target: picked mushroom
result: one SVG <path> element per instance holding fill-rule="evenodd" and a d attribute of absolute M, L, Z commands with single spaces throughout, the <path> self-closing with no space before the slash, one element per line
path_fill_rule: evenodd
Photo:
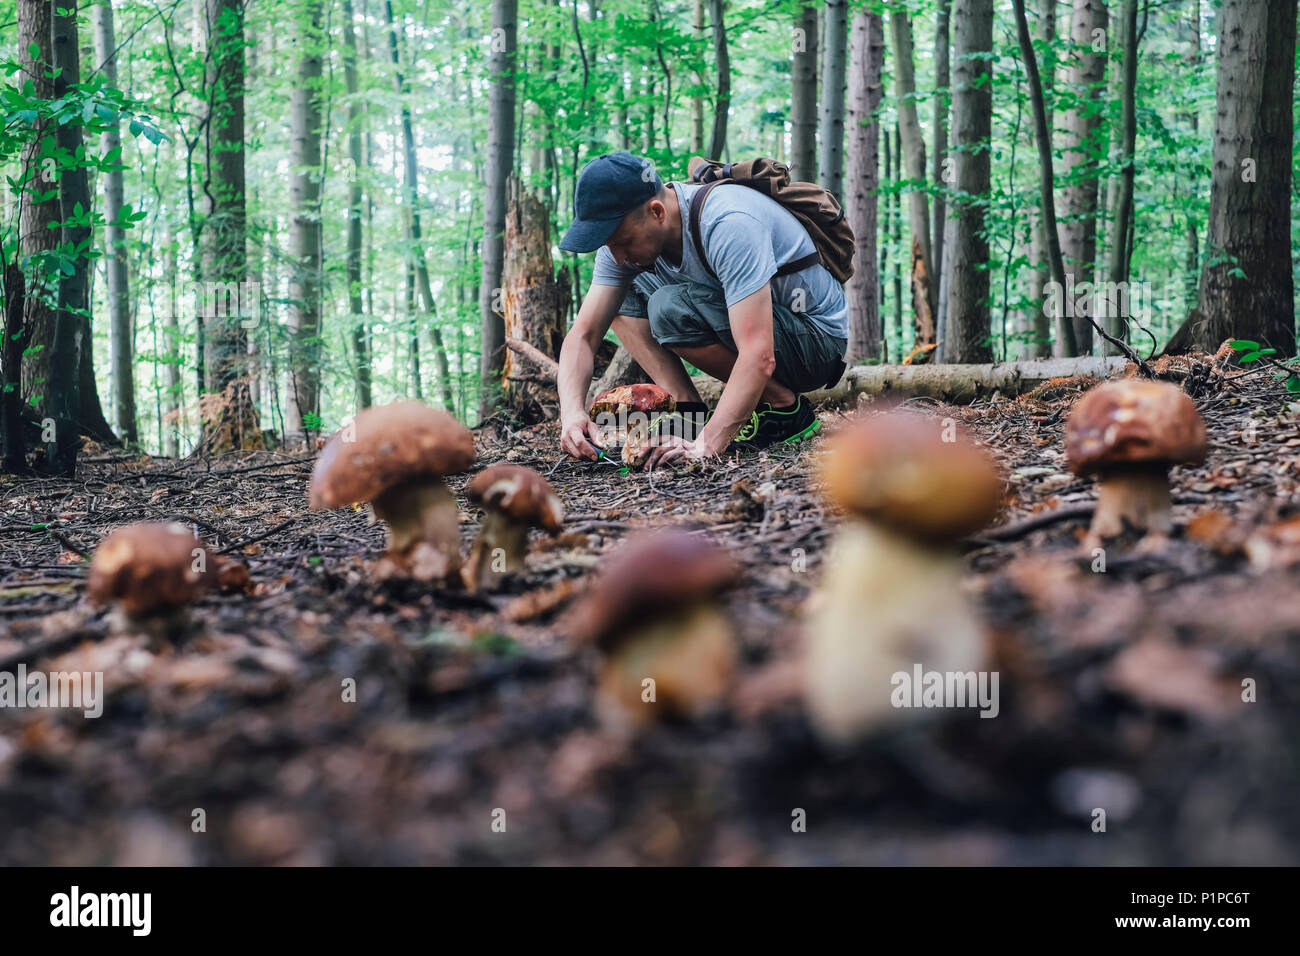
<path fill-rule="evenodd" d="M 656 416 L 673 412 L 677 404 L 667 389 L 651 384 L 630 384 L 608 390 L 595 398 L 589 412 L 593 420 L 600 426 L 602 417 L 612 417 L 618 427 L 625 428 L 621 455 L 625 465 L 639 468 L 653 447 L 650 441 L 650 423 Z"/>
<path fill-rule="evenodd" d="M 692 718 L 706 712 L 726 696 L 734 677 L 736 648 L 730 620 L 715 598 L 739 579 L 739 567 L 725 550 L 701 537 L 681 532 L 663 532 L 634 537 L 610 560 L 570 619 L 577 640 L 594 644 L 603 654 L 597 686 L 597 710 L 608 725 L 625 729 L 641 728 L 663 714 Z"/>
<path fill-rule="evenodd" d="M 1171 464 L 1202 462 L 1206 453 L 1206 428 L 1191 398 L 1175 385 L 1156 381 L 1128 380 L 1104 383 L 1084 394 L 1073 407 L 1064 436 L 1069 469 L 1081 476 L 1096 474 L 1098 482 L 1098 504 L 1083 547 L 1090 549 L 1123 532 L 1125 523 L 1148 534 L 1141 546 L 1144 551 L 1160 548 L 1172 527 L 1168 474 Z"/>
<path fill-rule="evenodd" d="M 467 588 L 473 591 L 490 589 L 506 575 L 522 570 L 527 549 L 528 530 L 537 526 L 553 534 L 561 531 L 565 509 L 550 483 L 533 470 L 521 466 L 501 464 L 487 468 L 472 479 L 464 489 L 469 499 L 482 505 L 485 516 L 462 573 Z"/>
<path fill-rule="evenodd" d="M 358 502 L 370 502 L 375 516 L 389 525 L 387 558 L 393 566 L 422 581 L 442 580 L 460 568 L 459 508 L 443 478 L 471 467 L 474 459 L 473 435 L 451 415 L 410 399 L 361 411 L 350 424 L 330 438 L 315 464 L 309 488 L 309 503 L 312 510 L 330 509 Z"/>
<path fill-rule="evenodd" d="M 102 607 L 115 603 L 122 614 L 111 622 L 114 630 L 140 629 L 155 639 L 171 639 L 182 635 L 189 625 L 188 606 L 215 583 L 214 558 L 187 527 L 178 523 L 142 522 L 123 527 L 111 533 L 99 544 L 92 558 L 87 587 L 87 598 L 93 606 Z"/>
<path fill-rule="evenodd" d="M 918 664 L 926 671 L 969 673 L 986 668 L 990 646 L 983 626 L 961 590 L 962 562 L 953 544 L 961 538 L 985 526 L 999 510 L 1003 483 L 990 455 L 957 431 L 949 432 L 935 419 L 902 412 L 888 412 L 859 420 L 835 432 L 820 465 L 829 501 L 849 512 L 827 556 L 823 580 L 808 622 L 804 684 L 809 713 L 819 734 L 830 742 L 845 743 L 873 728 L 903 718 L 906 712 L 893 701 L 897 673 L 911 675 Z"/>

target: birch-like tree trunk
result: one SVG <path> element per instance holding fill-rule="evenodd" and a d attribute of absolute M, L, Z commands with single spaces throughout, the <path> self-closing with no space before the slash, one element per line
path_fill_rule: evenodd
<path fill-rule="evenodd" d="M 489 416 L 495 405 L 496 396 L 491 387 L 499 380 L 503 366 L 504 320 L 502 297 L 502 277 L 507 190 L 514 144 L 515 85 L 513 75 L 517 27 L 517 0 L 492 0 L 492 24 L 489 71 L 491 78 L 482 253 L 482 281 L 480 289 L 481 338 L 479 417 Z"/>
<path fill-rule="evenodd" d="M 881 76 L 884 51 L 883 26 L 880 14 L 859 11 L 854 15 L 850 36 L 848 127 L 848 185 L 845 212 L 855 237 L 854 274 L 845 288 L 849 317 L 849 340 L 846 361 L 853 363 L 884 356 L 876 258 L 877 254 L 878 164 L 879 123 L 874 115 L 883 94 Z"/>
<path fill-rule="evenodd" d="M 936 334 L 940 315 L 946 304 L 940 294 L 944 267 L 944 240 L 946 216 L 945 173 L 948 150 L 948 133 L 950 97 L 950 20 L 951 0 L 939 0 L 936 10 L 936 25 L 934 55 L 935 91 L 932 106 L 932 134 L 934 138 L 932 165 L 932 178 L 934 186 L 938 190 L 933 207 L 931 237 L 932 244 L 930 284 L 936 296 L 935 316 Z"/>
<path fill-rule="evenodd" d="M 1063 177 L 1069 182 L 1064 191 L 1065 218 L 1062 224 L 1062 249 L 1066 269 L 1076 285 L 1093 282 L 1096 274 L 1096 236 L 1098 197 L 1098 166 L 1094 155 L 1099 147 L 1096 139 L 1101 122 L 1101 100 L 1105 99 L 1105 79 L 1108 15 L 1105 0 L 1074 0 L 1071 24 L 1072 57 L 1066 81 L 1078 104 L 1066 111 Z M 1076 308 L 1073 320 L 1076 354 L 1092 354 L 1093 330 L 1089 317 Z"/>
<path fill-rule="evenodd" d="M 300 14 L 297 36 L 298 54 L 296 76 L 290 98 L 290 202 L 291 210 L 290 251 L 291 263 L 289 321 L 291 348 L 285 430 L 290 441 L 310 438 L 310 433 L 319 429 L 321 308 L 319 282 L 321 259 L 321 225 L 318 214 L 320 193 L 321 139 L 320 83 L 323 70 L 320 45 L 321 0 L 306 0 Z"/>
<path fill-rule="evenodd" d="M 914 72 L 912 27 L 907 14 L 891 7 L 890 24 L 895 54 L 895 84 L 904 173 L 912 185 L 908 193 L 912 300 L 917 345 L 935 343 L 934 317 L 937 310 L 937 287 L 931 280 L 934 275 L 930 229 L 928 197 L 924 187 L 927 181 L 924 141 L 918 115 Z"/>
<path fill-rule="evenodd" d="M 124 204 L 124 182 L 122 169 L 109 169 L 104 178 L 106 259 L 110 325 L 112 329 L 110 363 L 112 372 L 114 412 L 123 441 L 131 445 L 138 442 L 133 366 L 134 362 L 134 332 L 132 322 L 125 229 L 118 224 Z M 116 88 L 118 84 L 114 17 L 111 0 L 104 0 L 93 7 L 96 58 L 100 65 L 106 86 Z M 111 163 L 122 166 L 120 156 L 121 145 L 119 125 L 115 120 L 101 136 L 101 158 L 117 155 Z"/>
<path fill-rule="evenodd" d="M 348 284 L 349 307 L 352 320 L 351 338 L 356 369 L 355 398 L 357 411 L 372 405 L 371 365 L 362 292 L 362 214 L 363 192 L 361 177 L 364 159 L 362 146 L 364 109 L 360 100 L 357 67 L 358 51 L 351 0 L 343 0 L 343 62 L 348 98 L 348 223 L 346 271 Z"/>
<path fill-rule="evenodd" d="M 1121 170 L 1117 182 L 1109 248 L 1108 278 L 1115 288 L 1127 289 L 1129 276 L 1129 233 L 1133 219 L 1136 126 L 1135 101 L 1138 45 L 1137 26 L 1137 0 L 1123 0 L 1119 23 L 1123 45 L 1123 59 L 1120 83 L 1120 95 L 1122 115 L 1120 127 L 1120 156 Z M 1128 298 L 1126 294 L 1115 302 L 1114 314 L 1105 316 L 1104 327 L 1109 335 L 1128 342 L 1126 307 Z M 1103 355 L 1120 355 L 1119 348 L 1103 340 Z"/>

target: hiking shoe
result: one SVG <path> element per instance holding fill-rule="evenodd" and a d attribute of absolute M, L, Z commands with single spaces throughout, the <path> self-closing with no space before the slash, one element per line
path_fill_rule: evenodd
<path fill-rule="evenodd" d="M 762 449 L 778 443 L 793 443 L 813 436 L 820 430 L 821 424 L 806 397 L 799 395 L 793 405 L 786 407 L 775 407 L 769 403 L 760 403 L 751 416 L 750 421 L 742 425 L 728 451 L 741 450 L 746 451 Z"/>

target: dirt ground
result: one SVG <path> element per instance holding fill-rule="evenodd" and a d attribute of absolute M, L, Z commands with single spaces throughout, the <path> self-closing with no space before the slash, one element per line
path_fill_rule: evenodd
<path fill-rule="evenodd" d="M 0 710 L 0 864 L 1292 864 L 1300 858 L 1300 526 L 1278 525 L 1300 509 L 1300 420 L 1287 392 L 1258 374 L 1233 382 L 1204 359 L 1164 370 L 1193 394 L 1210 430 L 1207 463 L 1173 471 L 1177 533 L 1163 552 L 1142 555 L 1122 540 L 1108 549 L 1103 573 L 1079 547 L 1096 487 L 1064 470 L 1063 418 L 1086 382 L 1065 383 L 1022 398 L 955 407 L 913 398 L 911 409 L 958 420 L 994 452 L 1008 474 L 1006 506 L 994 529 L 964 543 L 968 589 L 993 634 L 1002 700 L 997 720 L 953 709 L 833 752 L 816 741 L 791 682 L 801 652 L 804 615 L 840 517 L 822 502 L 812 465 L 822 437 L 800 449 L 651 475 L 559 459 L 555 424 L 479 433 L 478 468 L 506 459 L 550 474 L 570 513 L 559 538 L 536 537 L 528 571 L 503 594 L 477 595 L 367 577 L 385 534 L 362 510 L 307 511 L 310 459 L 270 453 L 181 461 L 90 454 L 76 481 L 0 478 L 0 669 L 104 671 L 107 702 L 98 720 L 70 710 Z M 744 583 L 726 598 L 744 666 L 729 707 L 701 722 L 660 725 L 629 741 L 602 729 L 592 704 L 595 651 L 575 647 L 564 629 L 568 599 L 630 531 L 667 525 L 690 529 L 726 545 L 744 565 Z M 113 528 L 136 520 L 174 518 L 249 565 L 254 593 L 211 594 L 195 607 L 193 637 L 160 649 L 142 635 L 111 635 L 107 616 L 84 603 L 85 553 Z M 462 535 L 467 550 L 480 515 L 462 499 Z M 847 411 L 822 408 L 823 436 Z M 1096 807 L 1106 809 L 1106 832 L 1093 831 Z M 344 679 L 356 681 L 356 702 L 343 701 Z"/>

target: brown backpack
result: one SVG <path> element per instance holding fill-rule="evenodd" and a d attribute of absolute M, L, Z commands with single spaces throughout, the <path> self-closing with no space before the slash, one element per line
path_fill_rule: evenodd
<path fill-rule="evenodd" d="M 843 285 L 853 274 L 854 235 L 835 196 L 821 185 L 805 182 L 791 182 L 788 165 L 768 158 L 725 164 L 694 156 L 687 164 L 691 182 L 705 185 L 692 196 L 690 207 L 690 226 L 697 255 L 711 275 L 717 278 L 704 253 L 699 225 L 703 204 L 714 187 L 726 183 L 743 185 L 756 190 L 775 200 L 795 216 L 814 243 L 817 252 L 789 262 L 778 269 L 776 275 L 784 275 L 799 271 L 819 262 Z"/>

